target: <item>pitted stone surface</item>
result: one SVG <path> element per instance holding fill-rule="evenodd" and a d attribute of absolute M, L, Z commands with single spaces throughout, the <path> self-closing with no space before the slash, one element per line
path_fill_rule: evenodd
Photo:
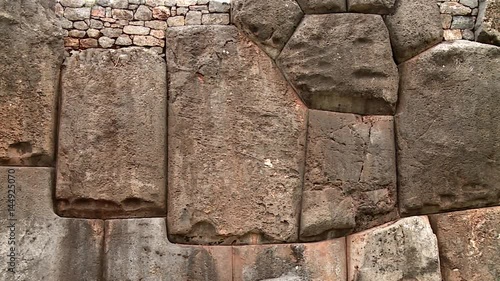
<path fill-rule="evenodd" d="M 264 0 L 237 0 L 233 2 L 233 22 L 270 56 L 274 59 L 277 57 L 293 33 L 303 16 L 302 10 L 294 0 L 276 0 L 272 1 Z"/>
<path fill-rule="evenodd" d="M 110 281 L 134 280 L 155 281 L 175 281 L 179 280 L 200 281 L 212 280 L 217 281 L 232 281 L 232 250 L 230 246 L 205 247 L 199 246 L 183 246 L 171 244 L 167 239 L 165 219 L 161 218 L 146 219 L 106 220 L 105 247 L 105 262 L 104 279 Z"/>
<path fill-rule="evenodd" d="M 40 1 L 14 1 L 0 0 L 0 149 L 0 165 L 47 166 L 54 166 L 54 153 L 57 94 L 60 67 L 62 63 L 64 51 L 62 44 L 62 31 L 56 22 L 56 17 L 47 3 Z M 36 51 L 32 50 L 36 45 Z"/>
<path fill-rule="evenodd" d="M 405 214 L 420 214 L 500 204 L 500 108 L 500 97 L 498 93 L 500 89 L 500 48 L 494 46 L 459 40 L 440 44 L 400 66 L 401 77 L 400 102 L 396 116 L 398 148 L 399 195 L 401 212 Z"/>
<path fill-rule="evenodd" d="M 8 281 L 21 280 L 70 280 L 76 276 L 84 280 L 99 280 L 101 273 L 101 250 L 103 239 L 103 222 L 99 220 L 66 219 L 60 218 L 53 212 L 52 201 L 52 185 L 54 172 L 52 168 L 16 168 L 0 167 L 1 192 L 0 197 L 5 209 L 1 212 L 0 221 L 2 226 L 0 233 L 2 240 L 0 244 L 1 256 L 1 262 L 4 267 L 0 272 L 0 279 Z M 15 255 L 15 260 L 11 261 L 11 246 Z M 15 273 L 9 272 L 7 268 L 14 268 Z M 16 264 L 7 264 L 12 261 Z"/>
<path fill-rule="evenodd" d="M 396 0 L 347 0 L 348 4 L 348 11 L 351 12 L 365 13 L 378 14 L 389 14 L 393 12 Z"/>
<path fill-rule="evenodd" d="M 398 221 L 347 237 L 347 247 L 348 281 L 381 280 L 388 281 L 411 280 L 441 281 L 440 264 L 438 247 L 436 237 L 432 231 L 428 218 L 424 216 L 422 217 L 415 217 L 405 218 Z"/>
<path fill-rule="evenodd" d="M 346 0 L 296 0 L 306 14 L 317 14 L 324 13 L 345 12 L 346 10 Z"/>
<path fill-rule="evenodd" d="M 476 41 L 489 44 L 500 46 L 500 0 L 484 0 L 479 3 L 479 11 L 475 29 L 475 35 Z"/>
<path fill-rule="evenodd" d="M 184 243 L 251 243 L 290 242 L 298 240 L 298 216 L 305 149 L 306 109 L 269 57 L 234 27 L 186 27 L 167 30 L 167 57 L 169 78 L 168 185 L 168 218 L 169 234 L 172 241 Z"/>
<path fill-rule="evenodd" d="M 432 215 L 430 219 L 438 239 L 438 243 L 441 255 L 441 269 L 444 281 L 459 281 L 463 280 L 472 281 L 497 281 L 500 276 L 500 207 L 488 208 Z"/>
<path fill-rule="evenodd" d="M 346 257 L 345 238 L 331 240 L 318 243 L 296 244 L 243 246 L 233 247 L 233 281 L 252 281 L 257 280 L 280 281 L 299 281 L 303 280 L 320 281 L 324 280 L 339 281 L 345 281 L 347 273 L 346 270 Z"/>
<path fill-rule="evenodd" d="M 67 58 L 62 76 L 62 97 L 59 136 L 56 197 L 58 211 L 60 215 L 93 218 L 133 217 L 165 215 L 166 208 L 165 204 L 166 86 L 166 65 L 163 59 L 151 51 L 139 48 L 129 48 L 117 50 L 107 50 L 95 49 L 82 51 Z"/>
<path fill-rule="evenodd" d="M 394 56 L 398 64 L 411 58 L 442 41 L 443 36 L 443 32 L 440 13 L 435 1 L 425 0 L 397 0 L 394 14 L 388 15 L 385 19 L 391 38 L 391 43 L 393 48 Z"/>

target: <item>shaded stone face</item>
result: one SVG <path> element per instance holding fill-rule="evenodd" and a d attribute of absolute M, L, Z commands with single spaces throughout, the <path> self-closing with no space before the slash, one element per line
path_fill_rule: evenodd
<path fill-rule="evenodd" d="M 65 216 L 100 218 L 165 215 L 165 178 L 166 88 L 166 67 L 163 59 L 151 51 L 138 48 L 115 50 L 86 50 L 68 58 L 62 76 L 62 96 L 60 122 L 56 198 L 58 213 Z"/>
<path fill-rule="evenodd" d="M 489 44 L 500 46 L 500 0 L 485 0 L 480 2 L 479 3 L 479 12 L 478 17 L 476 23 L 475 31 L 475 35 L 476 41 Z"/>
<path fill-rule="evenodd" d="M 346 12 L 346 0 L 296 0 L 301 7 L 304 12 L 308 14 L 328 13 L 339 12 Z"/>
<path fill-rule="evenodd" d="M 452 43 L 443 43 L 427 51 L 416 58 L 401 65 L 400 102 L 396 116 L 398 149 L 399 196 L 401 212 L 405 214 L 420 214 L 500 204 L 500 119 L 500 102 L 499 89 L 500 72 L 498 66 L 500 62 L 500 49 L 496 47 L 467 41 L 456 41 Z"/>
<path fill-rule="evenodd" d="M 186 27 L 167 30 L 167 57 L 169 78 L 168 185 L 168 222 L 170 239 L 175 242 L 186 243 L 263 243 L 296 241 L 298 229 L 298 216 L 305 149 L 306 109 L 269 57 L 233 27 Z"/>
<path fill-rule="evenodd" d="M 396 0 L 348 0 L 348 11 L 351 12 L 367 13 L 378 14 L 390 14 L 393 10 Z"/>
<path fill-rule="evenodd" d="M 375 15 L 351 14 L 330 14 L 326 15 L 306 15 L 276 61 L 287 78 L 303 99 L 309 108 L 324 110 L 364 114 L 392 114 L 397 100 L 398 72 L 392 57 L 388 33 L 381 16 Z"/>
<path fill-rule="evenodd" d="M 443 275 L 443 280 L 448 281 L 456 281 L 463 280 L 478 281 L 482 280 L 489 281 L 496 281 L 500 275 L 500 207 L 488 208 L 432 215 L 430 219 L 437 236 L 441 257 L 441 268 Z"/>

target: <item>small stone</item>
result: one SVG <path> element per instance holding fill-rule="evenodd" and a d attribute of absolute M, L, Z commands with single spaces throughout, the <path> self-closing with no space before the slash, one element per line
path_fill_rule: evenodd
<path fill-rule="evenodd" d="M 59 2 L 62 6 L 67 7 L 75 8 L 79 8 L 84 6 L 86 1 L 84 0 L 60 0 Z"/>
<path fill-rule="evenodd" d="M 90 8 L 85 7 L 83 8 L 66 8 L 64 12 L 64 17 L 71 21 L 82 20 L 90 18 L 90 14 L 91 10 Z"/>
<path fill-rule="evenodd" d="M 118 28 L 105 28 L 101 30 L 101 32 L 104 36 L 112 38 L 115 38 L 121 35 L 122 33 L 122 29 Z"/>
<path fill-rule="evenodd" d="M 205 5 L 196 5 L 194 6 L 190 6 L 189 9 L 191 11 L 208 11 L 208 7 Z"/>
<path fill-rule="evenodd" d="M 102 18 L 100 19 L 101 21 L 113 23 L 117 21 L 117 19 L 106 17 L 107 18 Z"/>
<path fill-rule="evenodd" d="M 474 8 L 473 10 L 472 8 L 472 12 L 471 15 L 473 16 L 477 16 L 478 14 L 478 8 Z"/>
<path fill-rule="evenodd" d="M 118 20 L 118 24 L 123 27 L 124 26 L 129 25 L 129 21 L 127 20 Z"/>
<path fill-rule="evenodd" d="M 452 16 L 448 14 L 441 14 L 442 24 L 442 28 L 445 29 L 450 29 L 452 21 Z"/>
<path fill-rule="evenodd" d="M 132 25 L 140 26 L 144 26 L 144 21 L 130 21 L 129 24 Z"/>
<path fill-rule="evenodd" d="M 97 4 L 101 6 L 108 7 L 110 4 L 112 0 L 97 0 Z"/>
<path fill-rule="evenodd" d="M 106 10 L 106 16 L 107 18 L 111 18 L 112 16 L 112 9 L 111 7 L 107 7 Z"/>
<path fill-rule="evenodd" d="M 205 25 L 228 25 L 230 22 L 229 14 L 203 14 L 202 17 L 202 24 Z"/>
<path fill-rule="evenodd" d="M 87 36 L 93 38 L 98 38 L 100 34 L 100 31 L 96 29 L 88 29 L 87 32 Z"/>
<path fill-rule="evenodd" d="M 65 29 L 69 29 L 73 27 L 73 22 L 66 19 L 66 18 L 62 18 L 60 19 L 61 27 Z"/>
<path fill-rule="evenodd" d="M 106 9 L 104 7 L 98 6 L 94 6 L 93 8 L 92 6 L 91 15 L 93 17 L 106 17 Z"/>
<path fill-rule="evenodd" d="M 109 22 L 105 22 L 104 25 L 104 27 L 111 27 L 111 24 Z"/>
<path fill-rule="evenodd" d="M 63 17 L 64 13 L 64 8 L 60 3 L 56 3 L 56 4 L 54 8 L 55 14 L 59 17 Z"/>
<path fill-rule="evenodd" d="M 150 28 L 141 26 L 128 25 L 123 28 L 123 32 L 127 34 L 136 35 L 148 35 L 150 31 Z"/>
<path fill-rule="evenodd" d="M 470 8 L 477 8 L 478 6 L 478 0 L 460 0 L 459 2 L 464 5 Z"/>
<path fill-rule="evenodd" d="M 471 29 L 467 29 L 462 31 L 462 37 L 465 41 L 466 40 L 474 41 L 475 38 L 474 33 Z"/>
<path fill-rule="evenodd" d="M 72 37 L 81 38 L 85 37 L 86 32 L 81 30 L 70 30 L 68 33 L 69 36 Z"/>
<path fill-rule="evenodd" d="M 151 30 L 150 35 L 151 35 L 157 38 L 161 39 L 165 38 L 165 31 L 163 30 Z"/>
<path fill-rule="evenodd" d="M 128 6 L 128 0 L 111 0 L 110 3 L 110 7 L 114 9 L 126 9 Z"/>
<path fill-rule="evenodd" d="M 143 4 L 146 2 L 143 0 L 128 0 L 129 5 L 130 4 L 133 4 L 138 5 Z"/>
<path fill-rule="evenodd" d="M 474 28 L 474 24 L 475 22 L 473 17 L 467 16 L 454 16 L 452 21 L 451 28 L 452 29 L 472 29 Z"/>
<path fill-rule="evenodd" d="M 138 5 L 129 5 L 128 8 L 128 10 L 135 10 L 140 6 Z"/>
<path fill-rule="evenodd" d="M 177 10 L 177 14 L 178 16 L 182 15 L 183 16 L 188 12 L 188 8 L 186 7 L 178 7 Z"/>
<path fill-rule="evenodd" d="M 98 43 L 97 39 L 91 38 L 80 39 L 80 47 L 83 48 L 94 48 L 98 47 Z"/>
<path fill-rule="evenodd" d="M 197 4 L 200 5 L 204 5 L 208 4 L 210 0 L 197 0 Z"/>
<path fill-rule="evenodd" d="M 75 21 L 73 25 L 74 27 L 75 28 L 81 30 L 86 30 L 90 27 L 83 21 L 76 21 L 76 23 Z"/>
<path fill-rule="evenodd" d="M 100 29 L 104 27 L 103 22 L 99 20 L 91 19 L 90 22 L 90 27 L 96 29 Z"/>
<path fill-rule="evenodd" d="M 228 0 L 213 0 L 209 2 L 209 11 L 213 13 L 229 13 L 230 7 L 230 1 Z"/>
<path fill-rule="evenodd" d="M 78 48 L 79 46 L 79 39 L 77 38 L 66 37 L 65 39 L 64 37 L 64 46 L 67 47 Z"/>
<path fill-rule="evenodd" d="M 139 20 L 145 20 L 145 21 L 153 19 L 152 18 L 152 12 L 147 6 L 143 5 L 139 6 L 134 15 L 134 19 Z"/>
<path fill-rule="evenodd" d="M 152 21 L 148 21 L 144 23 L 144 25 L 153 29 L 167 30 L 167 23 L 165 21 L 153 20 Z"/>
<path fill-rule="evenodd" d="M 128 35 L 120 35 L 116 40 L 115 44 L 121 46 L 127 46 L 132 45 L 132 41 Z"/>
<path fill-rule="evenodd" d="M 168 26 L 171 27 L 180 26 L 184 26 L 185 22 L 185 20 L 183 16 L 174 16 L 176 17 L 172 17 L 168 18 L 167 23 Z"/>
<path fill-rule="evenodd" d="M 131 20 L 135 17 L 133 17 L 133 12 L 128 10 L 120 9 L 113 9 L 112 12 L 112 17 L 116 19 Z"/>
<path fill-rule="evenodd" d="M 195 5 L 197 4 L 197 0 L 177 0 L 177 6 L 182 6 L 186 7 L 188 6 Z M 213 0 L 210 2 L 215 1 Z"/>
<path fill-rule="evenodd" d="M 114 44 L 115 40 L 108 37 L 103 36 L 98 39 L 99 45 L 103 48 L 109 48 Z"/>
<path fill-rule="evenodd" d="M 135 45 L 142 46 L 157 46 L 164 47 L 164 41 L 156 38 L 152 36 L 134 36 L 133 40 L 133 44 Z"/>
<path fill-rule="evenodd" d="M 185 24 L 188 25 L 201 25 L 202 17 L 202 13 L 199 11 L 189 11 L 186 16 L 185 19 Z"/>
<path fill-rule="evenodd" d="M 449 41 L 454 40 L 458 40 L 462 39 L 462 35 L 461 30 L 455 30 L 447 29 L 449 30 L 444 30 L 443 37 L 444 35 L 444 40 Z"/>
<path fill-rule="evenodd" d="M 151 50 L 158 54 L 162 54 L 163 52 L 163 48 L 161 47 L 151 47 L 150 50 Z"/>
<path fill-rule="evenodd" d="M 153 18 L 161 20 L 167 20 L 168 17 L 169 19 L 170 14 L 170 10 L 168 7 L 162 6 L 157 6 L 159 7 L 154 7 L 152 13 Z"/>
<path fill-rule="evenodd" d="M 468 15 L 472 12 L 471 8 L 467 7 L 456 2 L 446 2 L 441 4 L 440 8 L 440 12 L 443 14 L 460 15 Z"/>

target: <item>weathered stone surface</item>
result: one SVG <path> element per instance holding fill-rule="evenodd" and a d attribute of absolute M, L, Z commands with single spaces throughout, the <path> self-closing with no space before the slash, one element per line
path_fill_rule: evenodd
<path fill-rule="evenodd" d="M 346 0 L 296 0 L 301 7 L 304 12 L 308 14 L 328 13 L 337 12 L 346 12 Z"/>
<path fill-rule="evenodd" d="M 328 15 L 306 15 L 304 19 L 279 56 L 277 62 L 289 80 L 309 107 L 315 109 L 366 114 L 392 114 L 397 100 L 398 72 L 393 60 L 388 33 L 381 16 L 377 15 L 349 14 L 330 14 Z"/>
<path fill-rule="evenodd" d="M 273 59 L 277 57 L 293 33 L 303 16 L 302 10 L 294 0 L 277 0 L 273 1 L 261 0 L 237 0 L 233 2 L 233 11 L 232 15 L 234 24 L 246 34 Z"/>
<path fill-rule="evenodd" d="M 302 206 L 300 238 L 304 240 L 315 240 L 343 236 L 354 231 L 359 231 L 397 219 L 395 144 L 394 144 L 393 116 L 362 116 L 351 114 L 310 110 L 309 115 L 306 160 L 306 166 Z"/>
<path fill-rule="evenodd" d="M 436 237 L 432 231 L 428 218 L 424 217 L 413 217 L 402 219 L 395 223 L 389 224 L 347 237 L 347 255 L 348 281 L 381 280 L 388 281 L 411 280 L 441 281 L 440 265 L 437 241 Z"/>
<path fill-rule="evenodd" d="M 393 10 L 396 0 L 347 0 L 348 4 L 348 11 L 351 12 L 367 13 L 378 14 L 390 14 Z"/>
<path fill-rule="evenodd" d="M 488 45 L 465 41 L 453 41 L 440 44 L 400 66 L 401 77 L 400 102 L 396 116 L 398 148 L 399 195 L 401 212 L 407 214 L 418 214 L 457 209 L 500 204 L 500 97 L 498 93 L 500 89 L 500 48 Z"/>
<path fill-rule="evenodd" d="M 279 281 L 320 280 L 342 281 L 346 281 L 346 259 L 345 238 L 331 240 L 318 243 L 300 244 L 247 246 L 242 246 L 234 247 L 233 268 L 233 281 L 239 281 L 268 280 Z"/>
<path fill-rule="evenodd" d="M 463 280 L 472 281 L 497 281 L 500 276 L 500 207 L 489 208 L 470 210 L 458 212 L 433 215 L 429 218 L 437 235 L 441 258 L 441 269 L 444 281 L 459 281 Z"/>
<path fill-rule="evenodd" d="M 166 68 L 164 60 L 153 52 L 140 48 L 127 48 L 118 50 L 86 50 L 67 58 L 62 77 L 62 98 L 60 122 L 56 197 L 58 213 L 65 216 L 90 217 L 99 218 L 165 215 L 165 185 L 166 81 Z"/>
<path fill-rule="evenodd" d="M 480 2 L 479 3 L 479 11 L 475 29 L 475 35 L 476 41 L 489 44 L 500 46 L 500 0 L 485 0 Z"/>
<path fill-rule="evenodd" d="M 0 167 L 0 181 L 3 183 L 0 188 L 0 198 L 5 208 L 0 215 L 0 222 L 2 226 L 0 233 L 2 240 L 0 244 L 1 256 L 1 262 L 4 267 L 0 272 L 0 279 L 8 281 L 12 280 L 70 280 L 76 276 L 84 280 L 99 280 L 101 273 L 101 250 L 103 239 L 103 221 L 97 220 L 62 219 L 54 214 L 52 206 L 52 196 L 53 168 L 14 168 Z M 8 212 L 8 204 L 14 204 L 13 208 Z M 12 268 L 16 273 L 9 272 L 8 268 Z"/>
<path fill-rule="evenodd" d="M 0 165 L 49 166 L 54 165 L 54 146 L 57 91 L 60 67 L 64 54 L 62 31 L 56 24 L 57 18 L 48 6 L 43 6 L 36 1 L 28 1 L 24 2 L 0 0 L 0 131 Z M 36 45 L 36 51 L 32 50 Z"/>
<path fill-rule="evenodd" d="M 202 17 L 202 24 L 205 25 L 226 25 L 230 23 L 230 18 L 229 14 L 225 14 L 220 13 L 216 14 L 203 14 Z"/>
<path fill-rule="evenodd" d="M 170 237 L 174 242 L 210 243 L 296 242 L 298 229 L 298 215 L 303 169 L 306 120 L 306 109 L 268 56 L 233 26 L 187 26 L 167 30 L 167 57 L 169 78 L 168 177 L 168 220 Z"/>
<path fill-rule="evenodd" d="M 396 2 L 394 15 L 388 15 L 385 19 L 391 38 L 391 42 L 393 49 L 395 59 L 399 63 L 403 62 L 417 55 L 427 49 L 441 42 L 443 37 L 443 33 L 440 13 L 435 1 L 429 0 L 400 0 Z"/>
<path fill-rule="evenodd" d="M 105 262 L 104 279 L 110 281 L 134 280 L 155 281 L 175 281 L 179 280 L 200 281 L 210 280 L 219 281 L 232 281 L 232 251 L 230 246 L 226 247 L 220 246 L 215 247 L 185 246 L 174 245 L 168 242 L 165 219 L 158 218 L 152 219 L 106 220 Z"/>

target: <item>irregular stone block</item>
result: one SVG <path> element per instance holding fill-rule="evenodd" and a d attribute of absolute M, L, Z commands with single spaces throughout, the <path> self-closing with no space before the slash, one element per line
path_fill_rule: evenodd
<path fill-rule="evenodd" d="M 475 34 L 476 41 L 489 44 L 500 46 L 500 0 L 486 0 L 479 2 L 479 9 L 478 16 L 476 21 Z"/>
<path fill-rule="evenodd" d="M 395 150 L 393 122 L 393 116 L 361 116 L 350 114 L 310 110 L 309 115 L 306 168 L 302 206 L 300 238 L 305 241 L 331 238 L 343 236 L 354 231 L 359 231 L 397 219 L 397 203 Z"/>
<path fill-rule="evenodd" d="M 60 66 L 64 56 L 64 45 L 62 37 L 62 29 L 57 26 L 57 18 L 50 8 L 43 6 L 36 1 L 14 1 L 0 0 L 0 67 L 1 71 L 0 84 L 0 165 L 47 166 L 54 166 L 54 148 L 56 108 Z M 35 45 L 36 51 L 32 50 Z"/>
<path fill-rule="evenodd" d="M 261 0 L 237 0 L 233 2 L 233 12 L 232 10 L 233 23 L 246 34 L 273 59 L 277 57 L 293 33 L 303 16 L 302 10 L 294 0 L 277 0 L 273 1 Z"/>
<path fill-rule="evenodd" d="M 346 12 L 346 0 L 296 0 L 306 14 L 318 14 L 323 13 L 342 12 Z"/>
<path fill-rule="evenodd" d="M 86 50 L 67 58 L 62 77 L 62 97 L 60 121 L 56 197 L 58 213 L 65 216 L 101 218 L 165 215 L 165 196 L 166 70 L 164 59 L 150 51 L 140 48 L 126 48 L 118 50 Z"/>
<path fill-rule="evenodd" d="M 400 101 L 396 116 L 398 149 L 399 196 L 401 212 L 405 214 L 422 214 L 466 208 L 472 208 L 500 204 L 500 198 L 500 114 L 500 83 L 500 48 L 488 45 L 465 41 L 453 41 L 440 44 L 425 52 L 416 58 L 400 65 L 401 78 Z"/>
<path fill-rule="evenodd" d="M 301 244 L 244 246 L 233 247 L 233 281 L 270 280 L 280 281 L 319 280 L 345 281 L 347 273 L 346 270 L 346 259 L 345 238 L 332 240 L 317 243 Z"/>
<path fill-rule="evenodd" d="M 348 281 L 369 280 L 381 280 L 388 281 L 411 280 L 441 281 L 440 264 L 437 240 L 432 230 L 427 217 L 415 217 L 405 218 L 395 223 L 392 223 L 360 233 L 352 235 L 347 237 L 347 257 Z"/>
<path fill-rule="evenodd" d="M 91 12 L 91 8 L 87 7 L 83 7 L 81 8 L 66 8 L 64 12 L 64 17 L 69 20 L 73 21 L 80 20 L 90 19 Z"/>
<path fill-rule="evenodd" d="M 423 0 L 400 0 L 396 2 L 395 11 L 392 15 L 388 15 L 385 19 L 391 38 L 391 43 L 393 48 L 394 56 L 398 64 L 407 60 L 417 55 L 427 49 L 441 42 L 443 38 L 443 33 L 440 13 L 435 1 Z"/>
<path fill-rule="evenodd" d="M 297 241 L 298 215 L 304 162 L 306 121 L 306 109 L 270 58 L 233 26 L 187 26 L 167 30 L 167 58 L 169 78 L 168 177 L 168 222 L 170 239 L 180 243 L 264 243 Z"/>
<path fill-rule="evenodd" d="M 165 218 L 147 219 L 106 220 L 105 249 L 105 258 L 104 279 L 110 281 L 134 280 L 155 281 L 199 280 L 232 281 L 232 250 L 230 246 L 226 247 L 221 246 L 213 247 L 191 246 L 181 246 L 168 243 Z"/>
<path fill-rule="evenodd" d="M 388 33 L 381 16 L 377 15 L 351 14 L 331 14 L 327 15 L 306 15 L 276 61 L 291 83 L 301 96 L 309 108 L 325 110 L 365 114 L 392 114 L 397 100 L 398 76 L 397 68 L 393 60 Z"/>
<path fill-rule="evenodd" d="M 396 0 L 347 0 L 348 4 L 348 11 L 351 12 L 365 13 L 378 14 L 390 14 L 393 10 Z"/>
<path fill-rule="evenodd" d="M 438 243 L 441 255 L 441 269 L 444 281 L 456 281 L 460 280 L 475 281 L 497 281 L 500 276 L 500 207 L 496 207 L 433 215 L 429 217 L 438 238 Z"/>
<path fill-rule="evenodd" d="M 440 12 L 443 14 L 450 14 L 454 16 L 459 15 L 470 15 L 472 11 L 470 8 L 456 2 L 445 2 L 440 5 Z"/>
<path fill-rule="evenodd" d="M 54 214 L 52 206 L 52 198 L 53 168 L 14 168 L 0 167 L 0 183 L 2 181 L 0 198 L 4 208 L 0 215 L 2 244 L 0 242 L 1 262 L 4 267 L 0 273 L 0 280 L 70 280 L 76 276 L 84 280 L 99 280 L 101 275 L 101 254 L 103 243 L 103 221 L 97 220 L 63 219 Z"/>

